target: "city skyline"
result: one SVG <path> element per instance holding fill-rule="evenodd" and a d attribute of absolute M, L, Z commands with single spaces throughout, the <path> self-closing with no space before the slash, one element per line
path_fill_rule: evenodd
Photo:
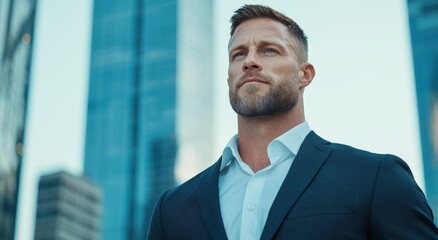
<path fill-rule="evenodd" d="M 310 61 L 316 66 L 317 76 L 305 94 L 306 115 L 311 127 L 330 141 L 347 142 L 355 146 L 373 151 L 394 153 L 406 160 L 411 167 L 419 184 L 423 186 L 416 115 L 415 98 L 407 22 L 405 1 L 394 0 L 382 2 L 374 0 L 370 2 L 339 4 L 320 1 L 311 3 L 272 1 L 269 6 L 279 9 L 296 20 L 303 28 L 309 37 L 310 51 Z M 31 188 L 38 174 L 64 169 L 76 173 L 82 173 L 85 109 L 88 72 L 88 57 L 91 2 L 87 1 L 67 1 L 61 4 L 41 0 L 38 7 L 36 40 L 39 44 L 34 59 L 38 60 L 33 71 L 35 84 L 31 86 L 31 105 L 28 137 L 29 145 L 25 150 L 25 159 L 29 159 L 29 164 L 25 166 L 24 187 L 28 193 L 21 196 L 28 199 L 26 204 L 21 204 L 22 231 L 18 233 L 20 239 L 27 239 L 33 228 L 30 218 L 34 217 Z M 243 2 L 224 3 L 216 1 L 214 5 L 214 64 L 213 74 L 214 104 L 213 161 L 217 160 L 225 143 L 236 131 L 236 118 L 228 103 L 226 80 L 227 62 L 226 44 L 229 36 L 229 18 L 234 10 L 241 6 Z M 64 25 L 55 24 L 62 19 Z M 59 93 L 60 88 L 70 90 Z M 263 1 L 251 1 L 259 4 Z"/>

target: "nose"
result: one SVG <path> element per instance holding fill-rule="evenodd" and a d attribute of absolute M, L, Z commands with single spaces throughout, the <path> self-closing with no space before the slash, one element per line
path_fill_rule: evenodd
<path fill-rule="evenodd" d="M 261 71 L 262 69 L 262 65 L 261 65 L 258 57 L 256 52 L 254 51 L 249 51 L 245 59 L 242 69 L 244 72 L 249 71 Z"/>

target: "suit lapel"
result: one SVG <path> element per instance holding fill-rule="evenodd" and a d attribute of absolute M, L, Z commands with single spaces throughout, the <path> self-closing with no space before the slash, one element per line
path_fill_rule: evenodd
<path fill-rule="evenodd" d="M 261 239 L 272 239 L 278 229 L 289 211 L 314 178 L 321 167 L 329 155 L 331 151 L 328 145 L 330 143 L 324 140 L 311 131 L 305 139 L 301 146 L 299 151 L 270 209 L 266 223 L 262 233 Z"/>
<path fill-rule="evenodd" d="M 221 215 L 219 199 L 219 191 L 218 187 L 219 171 L 221 163 L 221 158 L 211 168 L 204 172 L 200 180 L 200 185 L 197 198 L 198 200 L 201 215 L 204 225 L 208 232 L 211 239 L 227 239 L 226 233 L 224 227 Z M 183 238 L 185 236 L 180 236 Z"/>

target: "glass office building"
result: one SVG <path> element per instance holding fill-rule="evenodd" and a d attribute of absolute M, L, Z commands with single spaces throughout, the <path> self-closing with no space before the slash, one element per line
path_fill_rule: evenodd
<path fill-rule="evenodd" d="M 94 7 L 87 123 L 84 170 L 84 174 L 92 179 L 102 191 L 102 239 L 115 240 L 145 239 L 151 213 L 159 194 L 189 177 L 212 162 L 211 150 L 212 128 L 211 104 L 212 80 L 211 72 L 212 66 L 212 0 L 94 0 Z"/>
<path fill-rule="evenodd" d="M 434 0 L 408 0 L 408 6 L 412 48 L 414 67 L 417 98 L 420 128 L 420 132 L 424 170 L 426 193 L 428 199 L 436 216 L 438 216 L 438 1 Z M 435 221 L 438 222 L 437 217 Z"/>
<path fill-rule="evenodd" d="M 0 0 L 0 239 L 5 240 L 10 240 L 14 239 L 14 233 L 17 205 L 17 201 L 20 173 L 20 168 L 22 159 L 27 100 L 32 46 L 32 40 L 35 10 L 35 0 Z"/>

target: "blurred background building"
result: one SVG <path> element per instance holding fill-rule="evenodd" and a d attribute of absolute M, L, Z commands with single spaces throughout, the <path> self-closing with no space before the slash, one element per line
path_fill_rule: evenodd
<path fill-rule="evenodd" d="M 84 174 L 102 189 L 103 197 L 102 239 L 122 240 L 145 239 L 152 210 L 160 193 L 191 176 L 211 163 L 212 85 L 212 0 L 206 0 L 127 0 L 94 0 L 88 104 L 84 168 Z"/>
<path fill-rule="evenodd" d="M 438 1 L 434 0 L 408 0 L 408 6 L 412 48 L 417 98 L 418 110 L 420 127 L 421 145 L 424 171 L 425 187 L 427 197 L 435 215 L 438 216 Z M 434 221 L 438 223 L 437 216 Z"/>
<path fill-rule="evenodd" d="M 17 240 L 29 240 L 39 231 L 34 228 L 37 183 L 41 174 L 61 169 L 67 169 L 79 175 L 83 171 L 101 189 L 101 239 L 143 239 L 157 194 L 194 175 L 220 155 L 222 148 L 237 129 L 234 113 L 227 102 L 228 89 L 226 84 L 228 59 L 226 48 L 229 37 L 229 16 L 246 1 L 180 0 L 161 1 L 157 0 L 68 0 L 64 1 L 38 0 L 35 35 L 31 32 L 36 0 L 0 0 L 0 239 L 13 239 L 13 227 Z M 436 45 L 436 1 L 391 0 L 351 1 L 294 1 L 272 0 L 269 4 L 297 20 L 309 34 L 311 62 L 318 68 L 318 74 L 306 94 L 306 117 L 315 131 L 334 141 L 344 142 L 373 151 L 394 153 L 408 162 L 420 186 L 424 186 L 419 147 L 423 149 L 424 167 L 427 195 L 437 214 L 436 123 L 437 69 Z M 421 146 L 417 134 L 417 108 L 412 88 L 410 49 L 406 22 L 409 9 L 421 131 Z M 21 164 L 28 83 L 29 63 L 33 44 L 32 80 L 24 156 L 25 164 Z M 19 218 L 15 225 L 18 178 L 21 178 Z M 212 125 L 214 125 L 214 149 L 211 149 Z M 89 47 L 91 15 L 92 15 L 92 43 Z M 87 113 L 87 130 L 82 128 Z M 84 105 L 88 95 L 88 110 Z M 213 107 L 211 96 L 215 93 Z"/>
<path fill-rule="evenodd" d="M 65 172 L 52 173 L 41 177 L 39 183 L 35 233 L 34 240 L 57 240 L 61 239 L 76 240 L 100 240 L 100 224 L 101 208 L 100 204 L 101 200 L 101 191 L 87 179 L 83 177 L 77 177 Z"/>
<path fill-rule="evenodd" d="M 0 0 L 0 239 L 5 240 L 10 240 L 14 239 L 14 232 L 17 207 L 17 200 L 21 167 L 22 163 L 23 142 L 24 136 L 29 79 L 30 65 L 32 50 L 32 40 L 34 24 L 35 8 L 35 0 Z"/>

